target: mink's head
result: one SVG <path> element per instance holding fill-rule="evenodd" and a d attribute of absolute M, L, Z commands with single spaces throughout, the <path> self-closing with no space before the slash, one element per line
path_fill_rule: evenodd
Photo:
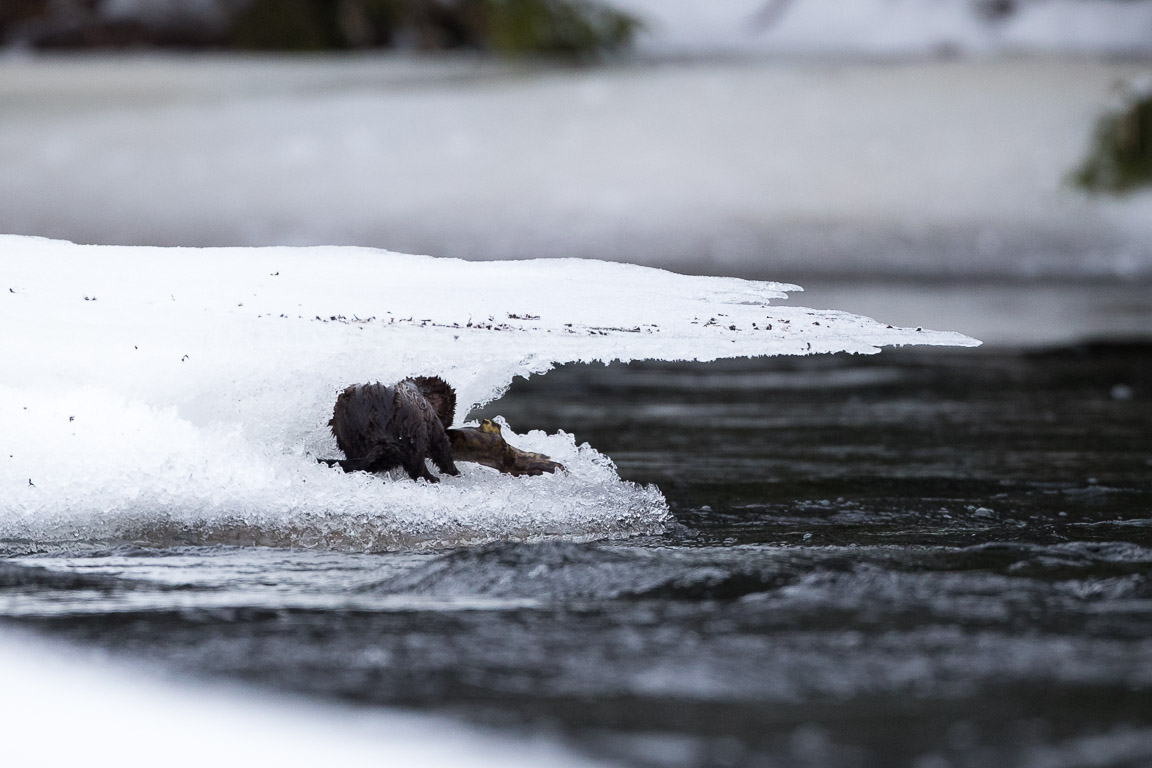
<path fill-rule="evenodd" d="M 456 406 L 456 397 L 454 389 L 442 379 L 438 377 L 429 377 L 421 376 L 410 379 L 417 387 L 436 412 L 441 422 L 446 429 L 453 424 Z"/>

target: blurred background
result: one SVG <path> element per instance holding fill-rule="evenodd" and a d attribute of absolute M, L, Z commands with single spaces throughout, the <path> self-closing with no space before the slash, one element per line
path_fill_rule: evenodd
<path fill-rule="evenodd" d="M 680 271 L 798 282 L 809 291 L 798 303 L 857 311 L 902 324 L 944 327 L 1011 344 L 1053 343 L 1089 337 L 1147 335 L 1152 329 L 1152 194 L 1140 189 L 1152 173 L 1152 125 L 1146 98 L 1152 73 L 1152 2 L 1122 0 L 467 0 L 3 0 L 0 9 L 0 231 L 93 243 L 183 245 L 349 244 L 473 259 L 575 256 L 636 262 Z"/>
<path fill-rule="evenodd" d="M 343 705 L 322 720 L 247 702 L 190 704 L 217 719 L 201 727 L 184 706 L 193 694 L 108 698 L 119 684 L 8 645 L 0 711 L 20 755 L 124 764 L 237 762 L 228 729 L 304 763 L 379 761 L 384 743 L 396 764 L 583 764 L 596 757 L 631 766 L 1132 768 L 1152 762 L 1152 409 L 1152 0 L 0 0 L 0 232 L 131 246 L 357 245 L 467 259 L 593 258 L 804 285 L 794 304 L 859 312 L 890 323 L 962 331 L 986 341 L 983 350 L 887 350 L 880 355 L 569 367 L 517 384 L 484 415 L 504 415 L 519 429 L 565 430 L 612 457 L 623 480 L 659 485 L 674 519 L 665 535 L 610 542 L 523 542 L 449 551 L 373 553 L 282 549 L 73 541 L 59 552 L 24 540 L 0 541 L 0 619 L 9 627 L 74 641 L 87 657 L 109 655 L 166 675 L 243 682 Z M 334 725 L 400 705 L 497 729 L 475 742 L 450 724 L 396 721 L 367 746 Z M 506 734 L 545 741 L 540 753 Z"/>

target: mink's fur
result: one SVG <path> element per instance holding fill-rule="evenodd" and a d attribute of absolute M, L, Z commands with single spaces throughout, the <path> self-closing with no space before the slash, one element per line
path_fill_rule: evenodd
<path fill-rule="evenodd" d="M 446 431 L 453 421 L 456 403 L 453 388 L 438 377 L 413 377 L 388 386 L 378 383 L 349 386 L 338 396 L 329 426 L 346 459 L 337 463 L 347 472 L 355 471 L 384 472 L 401 466 L 413 480 L 423 477 L 430 482 L 439 481 L 428 470 L 425 460 L 430 459 L 444 474 L 459 475 L 452 458 L 450 442 Z"/>

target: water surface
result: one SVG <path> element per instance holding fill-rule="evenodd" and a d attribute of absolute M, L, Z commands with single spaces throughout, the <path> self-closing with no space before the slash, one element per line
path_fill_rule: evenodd
<path fill-rule="evenodd" d="M 534 541 L 437 552 L 368 554 L 225 547 L 19 549 L 10 542 L 0 566 L 0 611 L 7 623 L 80 642 L 176 675 L 238 680 L 329 699 L 448 712 L 501 728 L 558 733 L 578 749 L 638 766 L 1139 766 L 1152 759 L 1152 345 L 1112 343 L 1039 350 L 889 351 L 870 357 L 837 356 L 716 363 L 568 367 L 515 387 L 488 411 L 505 415 L 516 428 L 566 429 L 614 458 L 624 479 L 660 485 L 676 519 L 665 535 L 609 542 Z"/>

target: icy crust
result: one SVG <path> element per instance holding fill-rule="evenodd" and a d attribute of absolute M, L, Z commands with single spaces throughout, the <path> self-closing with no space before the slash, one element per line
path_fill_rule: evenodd
<path fill-rule="evenodd" d="M 770 305 L 795 286 L 720 278 L 687 277 L 649 268 L 576 260 L 474 263 L 351 248 L 175 249 L 83 246 L 35 238 L 0 235 L 0 539 L 47 544 L 82 541 L 226 543 L 330 547 L 368 551 L 534 537 L 599 538 L 660 531 L 668 516 L 660 491 L 620 481 L 610 460 L 564 435 L 506 433 L 510 443 L 553 456 L 569 469 L 562 475 L 515 479 L 475 465 L 435 486 L 339 472 L 316 463 L 315 458 L 339 455 L 326 426 L 336 394 L 349 383 L 440 374 L 457 388 L 461 423 L 471 407 L 498 398 L 514 377 L 542 373 L 560 362 L 650 359 L 710 360 L 725 357 L 845 351 L 871 353 L 888 344 L 977 344 L 960 334 L 896 328 L 849 314 Z"/>
<path fill-rule="evenodd" d="M 437 484 L 413 483 L 399 473 L 386 479 L 361 473 L 348 475 L 292 456 L 283 457 L 248 446 L 238 432 L 224 433 L 209 429 L 203 436 L 162 416 L 153 422 L 137 422 L 154 434 L 128 455 L 82 459 L 64 466 L 43 467 L 35 486 L 20 493 L 32 502 L 0 515 L 0 540 L 49 546 L 137 542 L 148 545 L 219 544 L 319 548 L 371 552 L 467 545 L 506 539 L 528 540 L 556 538 L 590 540 L 662 532 L 668 508 L 658 488 L 621 481 L 611 461 L 586 445 L 577 447 L 569 434 L 519 436 L 504 430 L 508 442 L 532 450 L 545 451 L 563 463 L 569 472 L 535 478 L 509 476 L 476 464 L 460 464 L 461 476 Z M 164 454 L 163 438 L 189 441 Z M 112 408 L 110 415 L 130 415 L 129 410 Z M 108 434 L 98 431 L 88 439 L 105 440 Z"/>

